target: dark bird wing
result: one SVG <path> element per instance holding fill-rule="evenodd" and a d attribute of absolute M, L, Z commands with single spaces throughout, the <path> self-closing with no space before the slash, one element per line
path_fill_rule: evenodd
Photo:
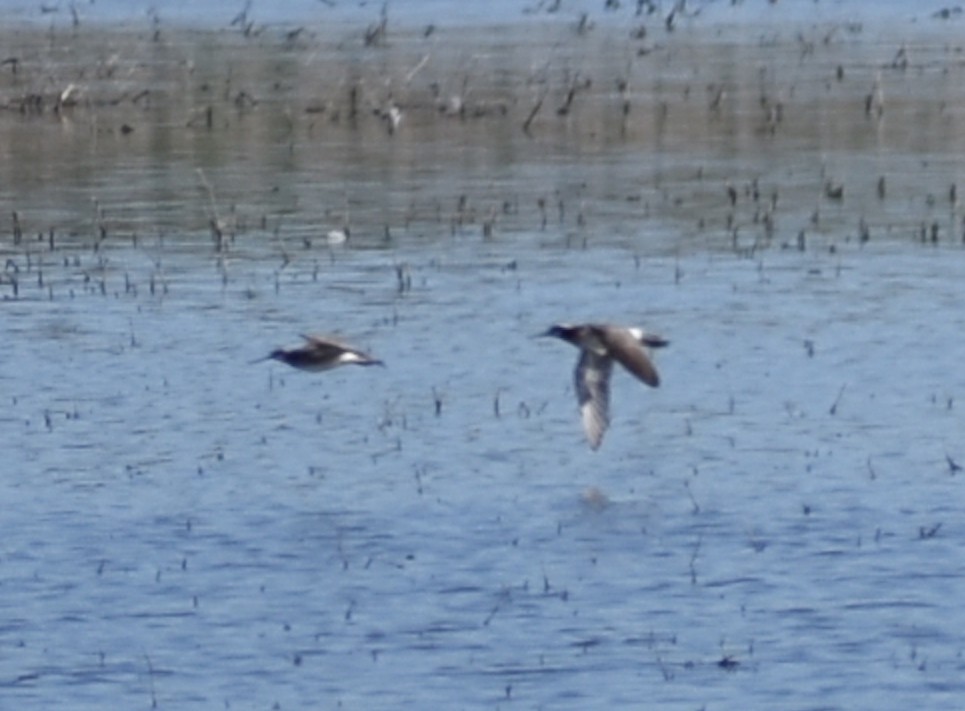
<path fill-rule="evenodd" d="M 310 351 L 320 359 L 332 359 L 332 366 L 343 365 L 347 363 L 355 363 L 361 365 L 385 365 L 381 360 L 335 337 L 324 335 L 310 335 L 302 334 L 302 338 L 306 341 L 305 349 Z"/>
<path fill-rule="evenodd" d="M 342 349 L 351 350 L 350 346 L 342 341 L 338 338 L 332 336 L 320 334 L 301 334 L 301 336 L 307 343 L 326 345 L 342 348 Z"/>
<path fill-rule="evenodd" d="M 301 336 L 306 342 L 306 346 L 319 355 L 329 355 L 334 358 L 340 353 L 347 351 L 355 351 L 356 349 L 333 337 L 320 335 L 302 334 Z"/>
<path fill-rule="evenodd" d="M 660 379 L 657 371 L 645 349 L 632 333 L 626 329 L 609 327 L 601 330 L 600 337 L 610 356 L 618 362 L 627 370 L 643 382 L 652 387 L 659 387 Z"/>
<path fill-rule="evenodd" d="M 583 425 L 588 441 L 593 449 L 598 449 L 609 424 L 609 381 L 612 368 L 612 360 L 608 357 L 583 349 L 574 374 L 576 389 Z"/>

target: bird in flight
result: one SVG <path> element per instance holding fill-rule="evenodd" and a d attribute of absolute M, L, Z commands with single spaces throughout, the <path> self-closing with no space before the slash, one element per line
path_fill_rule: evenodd
<path fill-rule="evenodd" d="M 262 362 L 266 360 L 276 360 L 298 369 L 315 372 L 325 371 L 345 365 L 352 364 L 367 366 L 372 365 L 385 365 L 382 361 L 333 337 L 318 335 L 302 335 L 305 343 L 297 347 L 276 349 L 266 356 L 252 362 Z"/>
<path fill-rule="evenodd" d="M 574 374 L 574 381 L 584 430 L 592 450 L 598 448 L 609 425 L 610 378 L 614 360 L 644 383 L 652 387 L 659 386 L 660 378 L 650 356 L 650 349 L 663 347 L 669 344 L 668 340 L 660 336 L 635 327 L 625 327 L 609 324 L 556 324 L 540 335 L 547 337 L 555 337 L 570 343 L 580 349 L 580 355 Z"/>

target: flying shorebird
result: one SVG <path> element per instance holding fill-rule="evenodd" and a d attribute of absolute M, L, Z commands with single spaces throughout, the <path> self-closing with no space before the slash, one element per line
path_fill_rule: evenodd
<path fill-rule="evenodd" d="M 568 342 L 580 349 L 580 356 L 573 376 L 585 434 L 593 450 L 599 447 L 609 423 L 609 382 L 614 360 L 644 383 L 652 387 L 659 386 L 659 375 L 650 358 L 649 349 L 667 346 L 669 341 L 660 336 L 635 327 L 630 328 L 607 324 L 584 324 L 578 325 L 556 324 L 539 336 L 552 336 Z"/>
<path fill-rule="evenodd" d="M 301 335 L 306 343 L 297 347 L 276 349 L 266 356 L 253 362 L 257 363 L 267 360 L 277 360 L 299 369 L 314 372 L 329 370 L 343 365 L 354 364 L 367 366 L 372 365 L 385 365 L 382 361 L 371 356 L 333 337 L 317 335 Z"/>

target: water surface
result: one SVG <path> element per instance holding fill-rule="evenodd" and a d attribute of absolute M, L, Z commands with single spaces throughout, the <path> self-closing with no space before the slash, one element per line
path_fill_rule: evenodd
<path fill-rule="evenodd" d="M 885 34 L 839 30 L 826 42 L 812 23 L 777 30 L 695 23 L 639 40 L 599 22 L 586 36 L 556 20 L 532 36 L 404 32 L 384 46 L 366 47 L 357 34 L 245 37 L 239 32 L 87 30 L 18 35 L 19 72 L 3 76 L 2 297 L 1 433 L 10 455 L 0 477 L 0 697 L 20 708 L 395 708 L 401 705 L 471 708 L 680 708 L 899 708 L 953 706 L 962 689 L 961 443 L 962 243 L 957 190 L 961 107 L 955 40 L 913 42 L 917 24 L 895 25 Z M 647 325 L 673 342 L 657 356 L 664 385 L 649 391 L 621 372 L 614 376 L 613 425 L 598 453 L 583 442 L 570 377 L 577 355 L 568 345 L 529 337 L 555 321 L 593 319 Z M 387 361 L 387 369 L 346 368 L 317 376 L 251 361 L 309 331 L 336 331 Z M 876 80 L 885 86 L 882 111 L 864 106 Z M 381 112 L 394 105 L 405 117 L 391 134 Z M 349 226 L 348 243 L 329 246 L 327 231 Z M 906 32 L 909 66 L 890 66 Z M 544 103 L 526 132 L 522 125 L 542 95 Z M 56 100 L 72 82 L 77 102 Z"/>

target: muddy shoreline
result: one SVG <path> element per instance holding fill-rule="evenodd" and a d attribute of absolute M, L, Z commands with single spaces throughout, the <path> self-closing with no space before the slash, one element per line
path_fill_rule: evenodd
<path fill-rule="evenodd" d="M 657 25 L 554 21 L 488 31 L 423 27 L 372 33 L 373 25 L 250 34 L 234 30 L 130 29 L 23 30 L 4 38 L 9 56 L 0 71 L 1 201 L 5 214 L 18 213 L 21 231 L 91 240 L 105 234 L 167 233 L 207 235 L 214 219 L 226 234 L 261 233 L 299 242 L 339 226 L 351 226 L 357 246 L 381 246 L 388 240 L 548 232 L 568 244 L 616 241 L 639 250 L 748 249 L 880 239 L 960 243 L 965 235 L 958 211 L 959 168 L 954 158 L 965 146 L 965 68 L 960 45 L 909 25 L 907 32 L 871 33 L 860 23 L 777 27 L 691 23 L 669 32 Z"/>

